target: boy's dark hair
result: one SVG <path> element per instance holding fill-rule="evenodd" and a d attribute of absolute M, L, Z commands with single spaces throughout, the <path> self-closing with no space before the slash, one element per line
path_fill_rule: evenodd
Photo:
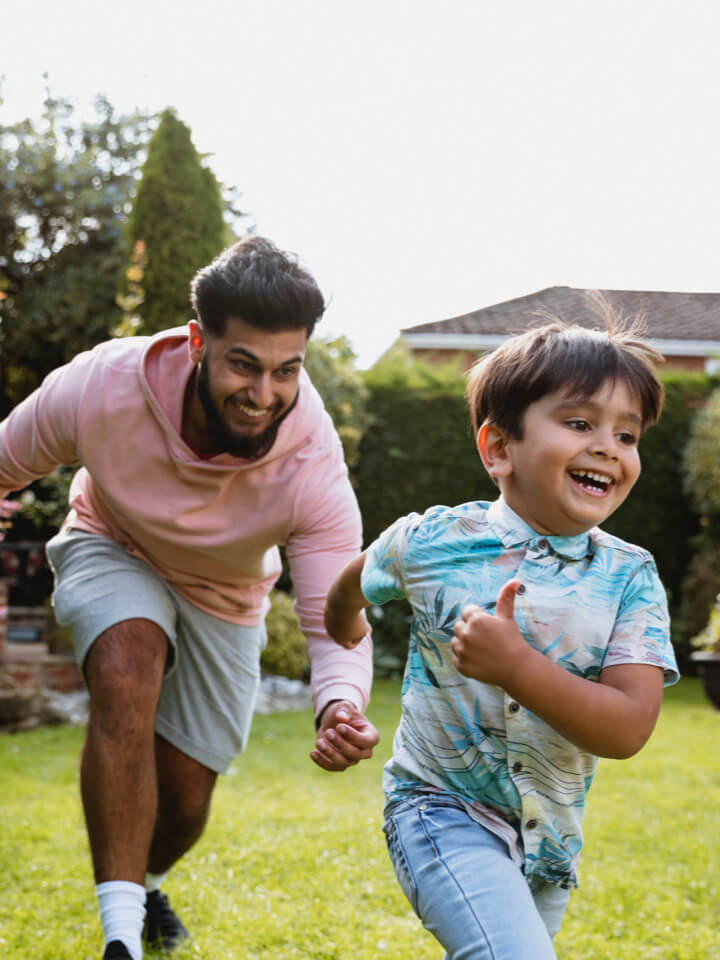
<path fill-rule="evenodd" d="M 524 413 L 530 405 L 548 394 L 562 390 L 568 399 L 591 396 L 607 381 L 624 383 L 639 401 L 644 428 L 657 422 L 662 409 L 664 390 L 653 366 L 665 358 L 642 339 L 644 324 L 639 316 L 627 322 L 618 317 L 607 302 L 595 297 L 607 329 L 597 330 L 566 323 L 556 318 L 510 338 L 489 354 L 476 361 L 468 375 L 466 395 L 475 434 L 485 422 L 491 422 L 515 439 L 522 439 Z"/>
<path fill-rule="evenodd" d="M 191 283 L 191 302 L 201 325 L 209 336 L 222 337 L 229 317 L 238 318 L 255 327 L 274 332 L 305 327 L 309 338 L 326 305 L 315 280 L 298 262 L 294 255 L 279 250 L 271 241 L 257 235 L 243 239 L 227 249 L 207 266 L 198 271 Z"/>

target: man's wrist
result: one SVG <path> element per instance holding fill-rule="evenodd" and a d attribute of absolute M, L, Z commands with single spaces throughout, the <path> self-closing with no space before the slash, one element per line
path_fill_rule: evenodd
<path fill-rule="evenodd" d="M 316 730 L 319 730 L 321 725 L 322 719 L 326 711 L 332 704 L 336 703 L 341 702 L 339 698 L 329 700 L 323 707 L 320 712 L 315 719 L 315 724 Z"/>
<path fill-rule="evenodd" d="M 360 710 L 352 701 L 345 698 L 335 698 L 328 701 L 323 707 L 315 720 L 316 730 L 319 730 L 321 725 L 323 716 L 329 707 L 334 704 L 342 703 L 347 704 L 349 711 L 351 712 Z"/>

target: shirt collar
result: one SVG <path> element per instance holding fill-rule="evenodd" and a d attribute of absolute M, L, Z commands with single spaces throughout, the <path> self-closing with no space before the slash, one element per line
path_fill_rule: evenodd
<path fill-rule="evenodd" d="M 522 546 L 537 546 L 540 541 L 546 541 L 552 548 L 555 553 L 569 559 L 578 560 L 592 553 L 591 531 L 573 536 L 548 536 L 539 534 L 509 507 L 501 496 L 489 506 L 487 516 L 488 522 L 505 549 Z"/>

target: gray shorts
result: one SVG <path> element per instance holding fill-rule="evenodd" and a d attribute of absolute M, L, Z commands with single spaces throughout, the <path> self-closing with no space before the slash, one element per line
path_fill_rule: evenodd
<path fill-rule="evenodd" d="M 71 631 L 77 661 L 82 667 L 94 640 L 110 626 L 130 618 L 145 618 L 158 624 L 169 640 L 168 661 L 156 715 L 155 731 L 187 755 L 220 774 L 226 772 L 234 757 L 246 747 L 260 678 L 259 658 L 266 641 L 264 623 L 249 627 L 231 623 L 204 612 L 178 594 L 142 560 L 130 555 L 124 548 L 109 539 L 79 530 L 62 531 L 47 543 L 47 555 L 55 577 L 53 600 L 57 622 Z"/>

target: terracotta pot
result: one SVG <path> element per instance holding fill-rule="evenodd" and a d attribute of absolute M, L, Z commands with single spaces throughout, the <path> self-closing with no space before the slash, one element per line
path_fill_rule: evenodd
<path fill-rule="evenodd" d="M 691 653 L 691 659 L 696 665 L 698 674 L 702 679 L 705 692 L 708 698 L 716 708 L 720 710 L 720 652 L 698 652 Z"/>

